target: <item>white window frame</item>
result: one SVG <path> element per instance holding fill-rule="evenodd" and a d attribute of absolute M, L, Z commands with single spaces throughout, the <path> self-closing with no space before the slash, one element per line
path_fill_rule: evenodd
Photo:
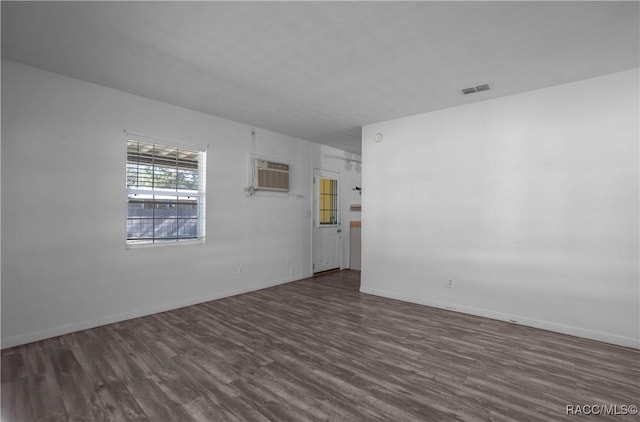
<path fill-rule="evenodd" d="M 341 174 L 323 170 L 317 170 L 317 172 L 314 176 L 314 194 L 316 199 L 315 210 L 315 228 L 321 228 L 337 227 L 341 226 L 341 200 L 340 196 L 341 184 Z M 325 179 L 335 181 L 337 190 L 336 189 L 335 201 L 336 221 L 332 223 L 321 223 L 321 179 Z"/>
<path fill-rule="evenodd" d="M 124 220 L 126 249 L 131 249 L 155 247 L 176 246 L 204 244 L 206 236 L 206 187 L 207 147 L 198 146 L 128 133 L 127 132 L 124 140 L 125 158 L 125 216 Z M 168 189 L 128 186 L 128 146 L 130 141 L 147 143 L 165 147 L 187 150 L 198 153 L 198 189 L 186 191 L 175 189 Z M 156 240 L 155 235 L 151 240 L 143 241 L 130 240 L 128 231 L 129 213 L 129 201 L 130 195 L 141 195 L 147 198 L 152 197 L 152 204 L 156 197 L 164 198 L 190 196 L 197 196 L 197 238 L 192 238 L 164 240 L 160 238 Z"/>

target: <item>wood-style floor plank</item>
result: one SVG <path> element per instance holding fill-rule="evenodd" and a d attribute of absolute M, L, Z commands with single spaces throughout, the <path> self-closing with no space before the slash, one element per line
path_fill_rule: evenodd
<path fill-rule="evenodd" d="M 62 336 L 2 351 L 2 422 L 52 421 L 440 421 L 571 421 L 577 418 L 566 414 L 566 405 L 615 404 L 640 404 L 640 351 L 526 327 L 359 293 L 359 272 L 343 271 L 284 285 Z M 600 416 L 597 420 L 625 421 L 638 420 L 636 415 Z"/>

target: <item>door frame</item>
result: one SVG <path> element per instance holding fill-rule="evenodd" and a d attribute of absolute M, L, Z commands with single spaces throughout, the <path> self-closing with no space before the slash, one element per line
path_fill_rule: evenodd
<path fill-rule="evenodd" d="M 319 211 L 319 178 L 325 175 L 325 177 L 337 180 L 338 184 L 337 201 L 337 219 L 338 223 L 335 225 L 326 226 L 326 228 L 333 227 L 339 230 L 339 250 L 337 251 L 338 257 L 339 269 L 343 269 L 343 243 L 344 237 L 342 215 L 342 172 L 323 169 L 313 167 L 312 185 L 311 206 L 312 211 L 311 226 L 311 265 L 312 263 L 311 273 L 316 274 L 315 268 L 316 242 L 316 230 L 320 228 L 319 221 L 320 214 Z"/>

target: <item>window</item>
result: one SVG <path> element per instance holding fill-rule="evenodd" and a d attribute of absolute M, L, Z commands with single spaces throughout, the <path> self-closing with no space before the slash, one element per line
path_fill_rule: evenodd
<path fill-rule="evenodd" d="M 205 184 L 206 152 L 197 150 L 159 144 L 147 139 L 138 139 L 129 135 L 127 142 L 126 182 L 127 186 L 127 245 L 140 244 L 171 243 L 205 239 Z"/>
<path fill-rule="evenodd" d="M 321 177 L 319 179 L 319 225 L 338 225 L 338 180 Z"/>

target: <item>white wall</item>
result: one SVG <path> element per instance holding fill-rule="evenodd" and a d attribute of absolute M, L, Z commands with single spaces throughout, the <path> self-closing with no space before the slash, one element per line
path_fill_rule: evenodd
<path fill-rule="evenodd" d="M 313 167 L 321 164 L 325 147 L 256 128 L 255 141 L 248 126 L 2 60 L 2 348 L 60 334 L 307 277 L 311 274 L 311 197 Z M 204 245 L 125 249 L 125 131 L 195 145 L 209 145 L 207 175 L 207 239 Z M 247 183 L 247 165 L 250 152 L 291 162 L 291 195 L 246 197 L 243 189 Z M 331 149 L 332 154 L 345 154 L 340 150 Z M 237 266 L 243 265 L 243 273 L 237 274 Z M 340 161 L 326 165 L 345 165 Z"/>
<path fill-rule="evenodd" d="M 363 128 L 363 254 L 362 291 L 524 324 L 639 348 L 639 116 L 639 74 L 637 69 L 569 84 L 372 125 Z M 373 141 L 376 132 L 385 135 L 381 144 Z M 447 288 L 447 278 L 454 278 L 454 288 Z"/>

